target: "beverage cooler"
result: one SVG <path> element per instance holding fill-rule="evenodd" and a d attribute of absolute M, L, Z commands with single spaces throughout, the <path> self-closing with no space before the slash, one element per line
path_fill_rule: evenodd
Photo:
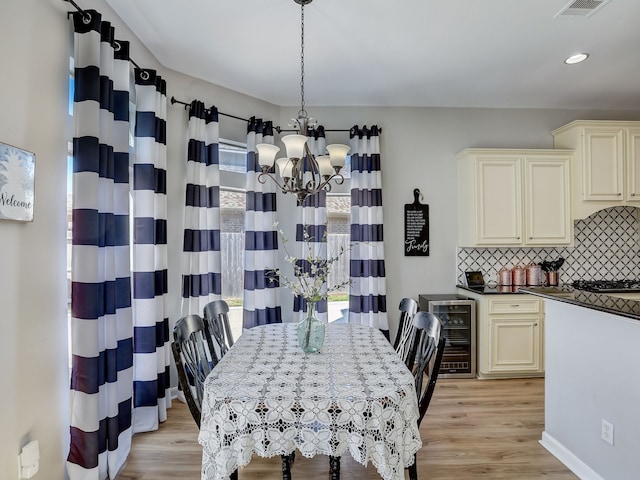
<path fill-rule="evenodd" d="M 424 294 L 419 296 L 419 309 L 433 313 L 442 321 L 443 334 L 446 338 L 446 344 L 440 370 L 439 376 L 443 377 L 468 378 L 475 378 L 476 374 L 476 309 L 474 300 L 455 294 Z"/>

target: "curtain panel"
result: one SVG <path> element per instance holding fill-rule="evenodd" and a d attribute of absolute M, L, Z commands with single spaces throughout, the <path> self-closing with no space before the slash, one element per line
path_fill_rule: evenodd
<path fill-rule="evenodd" d="M 167 408 L 171 407 L 170 384 L 170 348 L 169 321 L 166 307 L 168 287 L 166 155 L 166 83 L 155 71 L 135 69 L 136 114 L 135 119 L 132 196 L 133 226 L 133 263 L 134 381 L 134 402 L 133 427 L 134 433 L 155 430 L 167 417 Z"/>
<path fill-rule="evenodd" d="M 326 191 L 323 190 L 307 197 L 302 204 L 296 206 L 296 214 L 297 220 L 295 237 L 296 241 L 296 253 L 299 258 L 297 264 L 301 267 L 302 271 L 311 274 L 311 267 L 305 257 L 310 253 L 314 258 L 327 260 L 327 226 Z M 323 125 L 313 129 L 308 129 L 307 136 L 307 143 L 313 156 L 326 155 L 326 139 Z M 307 309 L 306 300 L 300 296 L 295 296 L 293 305 L 294 317 L 297 321 L 304 320 Z M 327 300 L 325 299 L 316 303 L 316 318 L 328 323 L 328 307 Z M 308 158 L 304 157 L 303 166 L 305 173 L 305 179 L 311 180 Z M 325 292 L 327 287 L 325 283 Z"/>
<path fill-rule="evenodd" d="M 202 102 L 195 100 L 190 104 L 189 113 L 183 244 L 184 260 L 182 281 L 182 315 L 194 314 L 203 315 L 204 306 L 210 302 L 221 298 L 220 214 L 219 193 L 219 135 L 218 112 L 216 107 L 206 108 Z"/>
<path fill-rule="evenodd" d="M 349 322 L 379 328 L 389 339 L 389 331 L 386 301 L 386 286 L 383 233 L 382 192 L 380 147 L 379 131 L 376 125 L 370 128 L 354 126 L 350 132 L 351 160 L 351 240 L 350 277 L 351 281 L 349 307 Z"/>
<path fill-rule="evenodd" d="M 270 180 L 263 184 L 257 179 L 262 170 L 258 163 L 256 143 L 274 143 L 272 122 L 252 117 L 248 123 L 247 132 L 247 165 L 246 188 L 245 237 L 245 259 L 243 309 L 243 328 L 250 328 L 260 325 L 282 322 L 281 309 L 278 296 L 279 280 L 274 273 L 278 265 L 278 234 L 276 222 L 276 185 Z"/>
<path fill-rule="evenodd" d="M 132 431 L 131 423 L 133 388 L 133 327 L 131 301 L 129 218 L 129 118 L 130 66 L 128 55 L 128 43 L 114 40 L 114 28 L 95 11 L 89 10 L 84 13 L 73 13 L 75 67 L 73 165 L 71 345 L 72 363 L 70 402 L 70 449 L 66 465 L 71 480 L 114 478 L 123 465 L 130 450 Z"/>

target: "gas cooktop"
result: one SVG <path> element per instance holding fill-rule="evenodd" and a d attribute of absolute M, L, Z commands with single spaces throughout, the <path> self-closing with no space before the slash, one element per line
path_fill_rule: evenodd
<path fill-rule="evenodd" d="M 573 288 L 583 290 L 600 293 L 612 293 L 635 292 L 640 292 L 640 280 L 593 280 L 589 281 L 581 280 L 577 280 L 572 283 Z"/>

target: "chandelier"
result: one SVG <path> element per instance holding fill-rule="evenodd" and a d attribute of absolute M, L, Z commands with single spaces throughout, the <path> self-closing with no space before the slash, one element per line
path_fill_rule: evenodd
<path fill-rule="evenodd" d="M 283 193 L 289 193 L 296 194 L 299 206 L 303 203 L 306 197 L 322 190 L 330 191 L 332 179 L 337 184 L 343 184 L 344 178 L 339 172 L 344 166 L 350 146 L 335 144 L 325 146 L 329 155 L 313 155 L 307 143 L 306 130 L 314 127 L 318 124 L 315 118 L 306 115 L 304 95 L 304 8 L 311 0 L 294 0 L 301 8 L 301 78 L 300 82 L 301 98 L 301 107 L 296 118 L 290 119 L 288 126 L 298 133 L 285 136 L 281 139 L 286 149 L 286 157 L 274 159 L 280 150 L 276 145 L 262 143 L 255 145 L 258 153 L 258 162 L 262 169 L 262 173 L 258 176 L 258 180 L 263 184 L 267 182 L 267 177 L 274 181 Z M 271 172 L 275 162 L 280 179 Z"/>

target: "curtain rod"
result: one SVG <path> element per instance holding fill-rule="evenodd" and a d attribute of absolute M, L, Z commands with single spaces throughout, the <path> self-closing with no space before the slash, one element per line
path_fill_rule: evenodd
<path fill-rule="evenodd" d="M 63 1 L 71 4 L 85 19 L 89 20 L 91 19 L 91 15 L 89 14 L 84 10 L 73 0 L 63 0 Z M 129 56 L 129 61 L 137 68 L 142 71 L 146 71 L 147 70 L 141 67 L 130 57 Z M 68 12 L 68 16 L 72 12 Z"/>
<path fill-rule="evenodd" d="M 173 96 L 172 96 L 170 100 L 172 105 L 176 103 L 184 105 L 186 109 L 190 107 L 190 103 L 185 102 L 178 100 Z M 221 112 L 218 112 L 219 115 L 221 115 L 233 118 L 239 120 L 247 122 L 250 120 L 244 118 L 229 114 Z M 209 108 L 205 108 L 206 113 L 207 112 L 211 112 Z"/>
<path fill-rule="evenodd" d="M 186 102 L 178 100 L 173 95 L 170 100 L 172 105 L 176 103 L 183 105 L 185 109 L 189 108 L 190 104 Z M 221 112 L 218 112 L 218 114 L 236 119 L 242 121 L 249 122 L 249 119 L 247 119 L 233 115 Z M 279 126 L 272 127 L 279 133 L 286 132 L 297 132 L 297 130 L 289 129 L 283 129 Z M 325 129 L 324 132 L 350 132 L 350 129 Z M 205 110 L 209 112 L 211 110 L 207 109 Z"/>

